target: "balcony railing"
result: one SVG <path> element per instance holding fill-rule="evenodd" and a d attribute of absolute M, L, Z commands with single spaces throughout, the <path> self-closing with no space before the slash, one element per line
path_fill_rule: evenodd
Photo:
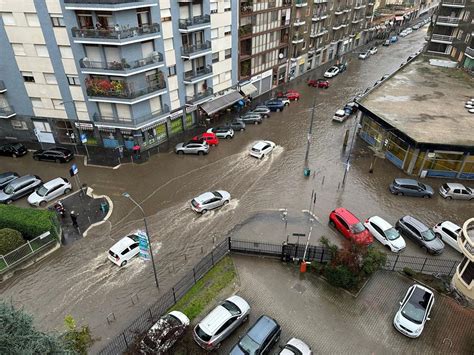
<path fill-rule="evenodd" d="M 356 24 L 362 21 L 364 19 L 360 18 L 356 19 L 358 18 L 354 18 L 352 21 L 353 24 Z"/>
<path fill-rule="evenodd" d="M 118 4 L 131 3 L 140 2 L 144 0 L 64 0 L 64 3 L 85 4 L 113 4 L 111 5 Z"/>
<path fill-rule="evenodd" d="M 465 6 L 465 0 L 442 0 L 442 4 L 444 5 L 451 6 L 457 6 L 461 7 Z"/>
<path fill-rule="evenodd" d="M 148 114 L 133 118 L 129 119 L 124 119 L 123 117 L 111 116 L 104 116 L 94 112 L 93 118 L 94 122 L 110 124 L 111 127 L 116 126 L 123 126 L 132 128 L 137 126 L 141 124 L 145 124 L 159 119 L 168 114 L 170 110 L 168 105 L 164 104 L 161 109 L 152 112 Z"/>
<path fill-rule="evenodd" d="M 189 45 L 181 48 L 182 56 L 189 56 L 197 52 L 209 50 L 211 49 L 211 43 L 210 41 L 206 41 L 206 42 L 198 44 L 193 45 Z"/>
<path fill-rule="evenodd" d="M 185 72 L 184 75 L 184 81 L 190 82 L 200 78 L 201 77 L 205 77 L 212 73 L 212 66 L 207 66 L 205 67 L 197 70 L 193 70 Z"/>
<path fill-rule="evenodd" d="M 191 96 L 186 96 L 186 102 L 189 103 L 194 103 L 204 99 L 212 95 L 213 95 L 213 90 L 212 88 L 208 88 L 202 92 L 197 93 Z"/>
<path fill-rule="evenodd" d="M 252 33 L 252 24 L 246 24 L 248 25 L 244 25 L 239 28 L 239 32 L 240 36 L 244 36 L 248 35 Z"/>
<path fill-rule="evenodd" d="M 317 37 L 323 35 L 328 32 L 326 28 L 322 28 L 311 32 L 310 36 L 313 37 Z"/>
<path fill-rule="evenodd" d="M 3 81 L 4 80 L 0 80 L 0 93 L 6 92 L 7 90 L 5 85 Z"/>
<path fill-rule="evenodd" d="M 80 67 L 86 69 L 90 69 L 107 70 L 120 72 L 121 71 L 129 71 L 150 65 L 150 64 L 163 62 L 163 56 L 161 53 L 157 53 L 149 57 L 128 62 L 125 58 L 120 61 L 91 61 L 86 58 L 80 59 Z"/>
<path fill-rule="evenodd" d="M 292 38 L 292 42 L 293 44 L 302 43 L 304 40 L 304 36 L 300 35 L 294 35 Z"/>
<path fill-rule="evenodd" d="M 451 43 L 454 39 L 456 37 L 452 36 L 436 34 L 433 34 L 431 38 L 431 40 L 447 42 Z"/>
<path fill-rule="evenodd" d="M 152 82 L 146 87 L 139 89 L 133 88 L 129 83 L 120 80 L 92 79 L 86 79 L 86 85 L 87 95 L 91 97 L 104 97 L 124 99 L 134 99 L 166 88 L 166 82 L 162 76 L 158 76 L 157 80 Z"/>
<path fill-rule="evenodd" d="M 308 5 L 308 0 L 295 0 L 295 6 L 298 7 L 303 7 Z"/>
<path fill-rule="evenodd" d="M 144 25 L 140 27 L 128 27 L 122 26 L 122 28 L 118 25 L 111 27 L 103 29 L 80 29 L 76 27 L 72 28 L 72 36 L 76 38 L 101 39 L 107 39 L 120 40 L 132 38 L 154 33 L 160 33 L 160 28 L 159 24 L 155 24 L 149 25 Z"/>
<path fill-rule="evenodd" d="M 436 20 L 436 22 L 437 24 L 444 23 L 450 24 L 457 25 L 460 23 L 461 19 L 456 17 L 444 16 L 438 16 Z"/>
<path fill-rule="evenodd" d="M 189 19 L 180 19 L 179 22 L 179 29 L 185 30 L 189 30 L 193 28 L 191 27 L 197 26 L 210 24 L 210 15 L 202 15 L 200 16 L 195 16 Z"/>
<path fill-rule="evenodd" d="M 465 53 L 465 54 L 471 56 L 469 57 L 474 58 L 474 49 L 470 47 L 467 47 Z"/>
<path fill-rule="evenodd" d="M 301 18 L 296 18 L 294 21 L 293 25 L 296 26 L 300 26 L 305 24 L 305 19 Z"/>
<path fill-rule="evenodd" d="M 327 18 L 328 14 L 325 12 L 318 14 L 313 14 L 312 19 L 312 21 L 316 22 L 317 21 L 323 20 L 323 19 Z"/>
<path fill-rule="evenodd" d="M 5 118 L 7 118 L 15 115 L 16 114 L 13 106 L 12 106 L 6 105 L 8 106 L 4 106 L 0 107 L 0 117 Z"/>

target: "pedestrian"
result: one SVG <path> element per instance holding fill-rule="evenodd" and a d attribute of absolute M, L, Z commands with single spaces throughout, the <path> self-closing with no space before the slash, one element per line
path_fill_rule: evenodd
<path fill-rule="evenodd" d="M 70 217 L 72 221 L 73 226 L 74 228 L 78 228 L 78 224 L 77 220 L 78 214 L 75 213 L 75 211 L 71 211 L 70 213 Z"/>
<path fill-rule="evenodd" d="M 141 148 L 139 144 L 137 142 L 133 147 L 132 149 L 135 155 L 135 159 L 137 160 L 140 159 L 141 155 Z"/>

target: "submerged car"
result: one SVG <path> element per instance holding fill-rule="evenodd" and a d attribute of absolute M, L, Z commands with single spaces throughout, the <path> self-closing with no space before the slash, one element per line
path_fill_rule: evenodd
<path fill-rule="evenodd" d="M 10 143 L 6 144 L 0 145 L 0 155 L 6 156 L 10 156 L 14 158 L 23 156 L 27 154 L 27 150 L 25 146 L 23 144 L 19 143 Z"/>
<path fill-rule="evenodd" d="M 397 178 L 390 184 L 389 189 L 392 194 L 399 195 L 404 195 L 409 196 L 430 198 L 433 196 L 434 192 L 431 186 L 422 183 L 413 179 Z"/>
<path fill-rule="evenodd" d="M 266 102 L 266 107 L 267 107 L 272 111 L 280 112 L 281 110 L 282 112 L 285 107 L 285 105 L 282 100 L 278 99 L 273 99 Z"/>
<path fill-rule="evenodd" d="M 227 191 L 220 190 L 216 190 L 216 191 L 204 193 L 194 198 L 191 202 L 191 206 L 193 210 L 199 213 L 204 214 L 209 210 L 217 208 L 227 204 L 230 200 L 231 196 Z"/>
<path fill-rule="evenodd" d="M 263 120 L 261 114 L 255 113 L 247 113 L 246 115 L 240 116 L 238 120 L 243 122 L 247 124 L 259 124 L 263 122 Z"/>
<path fill-rule="evenodd" d="M 446 199 L 451 199 L 470 200 L 474 200 L 474 192 L 470 187 L 466 187 L 462 184 L 458 183 L 444 183 L 439 190 L 440 195 Z"/>
<path fill-rule="evenodd" d="M 4 188 L 12 181 L 15 179 L 16 179 L 20 176 L 16 173 L 14 172 L 7 172 L 0 174 L 0 191 Z"/>
<path fill-rule="evenodd" d="M 329 87 L 329 81 L 325 79 L 318 79 L 316 80 L 308 80 L 307 84 L 310 86 L 315 87 L 328 89 Z"/>
<path fill-rule="evenodd" d="M 447 244 L 459 252 L 462 253 L 457 241 L 459 237 L 460 238 L 462 231 L 461 227 L 452 222 L 448 221 L 444 221 L 435 225 L 433 228 L 435 235 L 439 238 L 446 244 Z"/>
<path fill-rule="evenodd" d="M 121 267 L 125 266 L 128 262 L 132 258 L 139 254 L 139 238 L 136 234 L 132 234 L 123 238 L 116 243 L 109 249 L 108 254 L 108 259 L 115 264 Z"/>
<path fill-rule="evenodd" d="M 204 140 L 196 141 L 192 140 L 186 143 L 180 143 L 175 146 L 175 150 L 176 154 L 196 154 L 201 155 L 208 154 L 209 150 L 209 144 Z"/>
<path fill-rule="evenodd" d="M 259 159 L 261 159 L 272 152 L 275 147 L 276 146 L 274 142 L 269 141 L 265 141 L 261 140 L 263 141 L 258 141 L 251 147 L 250 151 L 250 155 Z"/>
<path fill-rule="evenodd" d="M 371 52 L 369 51 L 365 51 L 367 52 L 360 53 L 358 57 L 360 59 L 367 59 L 371 54 Z"/>
<path fill-rule="evenodd" d="M 287 341 L 287 342 L 282 348 L 282 349 L 279 353 L 279 355 L 311 355 L 313 354 L 311 348 L 305 343 L 301 340 L 296 338 L 292 338 Z"/>
<path fill-rule="evenodd" d="M 210 146 L 214 146 L 219 144 L 219 141 L 217 137 L 214 133 L 210 133 L 206 132 L 192 138 L 192 141 L 199 142 L 206 141 Z"/>
<path fill-rule="evenodd" d="M 38 187 L 28 198 L 28 203 L 33 206 L 44 206 L 49 202 L 60 196 L 68 194 L 72 189 L 72 185 L 68 180 L 64 178 L 58 177 L 43 184 Z"/>
<path fill-rule="evenodd" d="M 340 69 L 336 66 L 332 66 L 324 73 L 324 77 L 327 78 L 332 78 L 336 76 L 340 71 Z"/>
<path fill-rule="evenodd" d="M 405 236 L 410 239 L 414 242 L 419 246 L 424 249 L 429 253 L 435 255 L 441 254 L 444 250 L 444 243 L 440 238 L 436 236 L 432 229 L 428 227 L 423 223 L 415 218 L 407 215 L 401 218 L 397 221 L 396 226 L 397 230 L 401 232 Z"/>
<path fill-rule="evenodd" d="M 393 252 L 399 253 L 405 249 L 406 245 L 405 241 L 398 231 L 389 223 L 382 218 L 378 216 L 374 216 L 367 219 L 364 224 L 369 231 L 375 239 L 377 239 L 380 243 L 388 248 Z"/>
<path fill-rule="evenodd" d="M 345 110 L 341 109 L 336 111 L 332 119 L 334 121 L 339 122 L 343 122 L 347 119 L 348 115 L 346 114 Z"/>
<path fill-rule="evenodd" d="M 269 108 L 265 106 L 257 106 L 256 108 L 250 111 L 249 112 L 249 113 L 258 114 L 262 115 L 263 118 L 267 118 L 270 116 L 270 112 L 271 112 Z"/>
<path fill-rule="evenodd" d="M 243 122 L 239 120 L 234 120 L 227 124 L 235 131 L 240 131 L 245 130 L 246 126 L 247 125 Z"/>
<path fill-rule="evenodd" d="M 216 127 L 208 129 L 207 132 L 209 133 L 213 133 L 219 138 L 229 139 L 234 137 L 234 132 L 232 128 L 228 126 L 219 126 L 221 127 Z"/>
<path fill-rule="evenodd" d="M 378 52 L 378 48 L 377 47 L 373 47 L 369 49 L 370 54 L 373 55 L 377 53 Z"/>
<path fill-rule="evenodd" d="M 49 161 L 53 161 L 57 163 L 65 163 L 70 161 L 74 158 L 74 154 L 68 149 L 57 147 L 56 148 L 52 148 L 44 150 L 40 149 L 33 153 L 33 159 L 36 160 Z"/>
<path fill-rule="evenodd" d="M 9 204 L 18 199 L 29 194 L 35 190 L 42 182 L 39 176 L 33 175 L 26 175 L 12 180 L 8 185 L 4 187 L 3 191 L 0 191 L 0 203 Z"/>
<path fill-rule="evenodd" d="M 278 343 L 281 333 L 281 327 L 276 320 L 266 315 L 262 315 L 231 350 L 229 355 L 238 355 L 261 354 L 268 354 L 275 343 Z"/>
<path fill-rule="evenodd" d="M 369 231 L 365 227 L 356 216 L 354 216 L 351 212 L 344 208 L 337 208 L 331 212 L 329 216 L 329 225 L 337 230 L 347 239 L 357 244 L 362 245 L 369 245 L 373 243 L 373 238 Z"/>

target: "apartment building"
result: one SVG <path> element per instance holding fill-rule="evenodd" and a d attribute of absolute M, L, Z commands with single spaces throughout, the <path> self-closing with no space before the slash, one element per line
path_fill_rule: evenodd
<path fill-rule="evenodd" d="M 427 50 L 428 53 L 441 56 L 452 59 L 468 69 L 474 70 L 474 54 L 472 38 L 474 34 L 473 16 L 474 8 L 474 1 L 470 0 L 441 0 L 437 12 L 432 21 L 432 26 L 430 39 Z"/>
<path fill-rule="evenodd" d="M 79 139 L 87 144 L 114 149 L 120 147 L 131 149 L 137 142 L 144 150 L 158 145 L 195 124 L 200 115 L 199 104 L 215 100 L 215 93 L 224 91 L 237 83 L 237 48 L 237 27 L 231 24 L 237 23 L 238 3 L 228 0 L 175 1 L 163 0 L 28 0 L 22 1 L 4 0 L 0 6 L 0 62 L 5 64 L 0 67 L 0 140 L 38 141 L 42 144 L 78 144 Z"/>

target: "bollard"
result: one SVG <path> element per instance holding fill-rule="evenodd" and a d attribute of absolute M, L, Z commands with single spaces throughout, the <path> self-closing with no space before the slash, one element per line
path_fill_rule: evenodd
<path fill-rule="evenodd" d="M 326 176 L 323 176 L 321 185 L 324 185 L 325 177 Z"/>
<path fill-rule="evenodd" d="M 307 265 L 305 261 L 302 261 L 300 265 L 300 271 L 301 273 L 305 273 L 307 269 Z"/>

